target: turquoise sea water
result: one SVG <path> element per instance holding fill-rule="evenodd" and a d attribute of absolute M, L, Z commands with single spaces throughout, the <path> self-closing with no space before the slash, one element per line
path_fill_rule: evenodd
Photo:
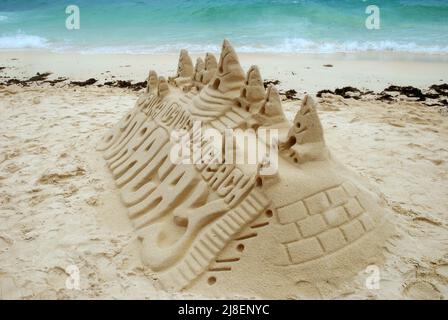
<path fill-rule="evenodd" d="M 193 51 L 217 50 L 223 38 L 229 38 L 239 51 L 256 52 L 344 52 L 382 50 L 437 53 L 448 53 L 448 0 L 442 0 L 266 0 L 194 0 L 4 0 L 0 0 L 0 49 L 44 48 L 56 51 L 73 50 L 85 52 L 110 52 L 114 53 L 131 52 L 135 53 L 172 51 L 185 47 Z M 65 26 L 66 15 L 65 10 L 67 5 L 77 5 L 80 10 L 80 30 L 67 30 Z M 365 27 L 366 9 L 370 5 L 377 5 L 380 11 L 380 30 L 370 30 Z"/>

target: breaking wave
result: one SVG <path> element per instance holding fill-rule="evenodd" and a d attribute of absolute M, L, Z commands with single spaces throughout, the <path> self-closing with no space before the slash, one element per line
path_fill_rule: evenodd
<path fill-rule="evenodd" d="M 48 48 L 49 44 L 47 39 L 39 36 L 22 34 L 17 34 L 10 36 L 0 36 L 0 49 L 33 49 L 37 48 L 39 49 Z"/>

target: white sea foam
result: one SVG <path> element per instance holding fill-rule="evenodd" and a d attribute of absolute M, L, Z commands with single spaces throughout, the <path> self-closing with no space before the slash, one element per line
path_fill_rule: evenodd
<path fill-rule="evenodd" d="M 33 35 L 28 35 L 20 33 L 15 35 L 10 35 L 0 36 L 0 49 L 21 49 L 48 48 L 49 46 L 48 40 L 42 37 L 37 36 Z"/>
<path fill-rule="evenodd" d="M 261 52 L 284 53 L 347 53 L 356 52 L 379 51 L 405 52 L 416 53 L 443 54 L 448 54 L 448 46 L 440 46 L 436 45 L 432 46 L 424 46 L 413 43 L 400 43 L 393 41 L 367 41 L 363 42 L 355 41 L 333 42 L 318 42 L 305 39 L 295 38 L 297 39 L 286 39 L 281 43 L 277 45 L 262 47 L 264 46 L 241 46 L 238 48 L 240 52 Z"/>
<path fill-rule="evenodd" d="M 360 42 L 356 41 L 334 42 L 318 42 L 305 39 L 285 39 L 282 43 L 271 45 L 239 45 L 235 42 L 235 47 L 239 52 L 252 53 L 344 53 L 367 52 L 380 52 L 384 51 L 399 52 L 437 54 L 448 54 L 448 46 L 441 46 L 437 45 L 431 46 L 424 46 L 413 43 L 402 43 L 391 41 L 380 41 L 376 42 L 370 41 Z M 176 52 L 182 49 L 186 49 L 192 53 L 219 52 L 221 46 L 212 44 L 201 45 L 195 44 L 179 43 L 170 45 L 140 46 L 130 46 L 100 47 L 84 48 L 79 51 L 85 54 L 106 53 L 118 54 L 122 53 L 129 54 L 164 53 Z M 74 48 L 69 49 L 74 51 Z"/>
<path fill-rule="evenodd" d="M 438 45 L 426 46 L 412 42 L 408 43 L 403 43 L 392 41 L 344 41 L 340 42 L 332 41 L 314 41 L 306 39 L 296 38 L 291 39 L 286 39 L 279 43 L 270 45 L 258 44 L 239 45 L 237 41 L 234 41 L 235 47 L 239 52 L 250 53 L 345 53 L 368 52 L 396 52 L 415 53 L 438 54 L 448 54 L 448 46 Z M 64 42 L 56 44 L 52 44 L 45 38 L 33 35 L 27 35 L 19 33 L 15 35 L 0 36 L 0 49 L 14 49 L 43 48 L 51 50 L 55 52 L 76 52 L 84 54 L 127 54 L 170 53 L 177 52 L 181 49 L 187 49 L 190 53 L 219 52 L 221 47 L 216 44 L 191 44 L 185 43 L 150 45 L 130 45 L 108 46 L 89 46 L 79 47 L 70 42 Z"/>
<path fill-rule="evenodd" d="M 147 46 L 106 46 L 98 47 L 84 48 L 78 51 L 83 54 L 135 54 L 158 53 L 166 53 L 177 52 L 181 49 L 187 49 L 191 53 L 218 52 L 220 51 L 220 46 L 216 45 L 201 45 L 181 44 L 171 45 L 165 44 L 167 45 Z M 77 50 L 72 47 L 68 50 Z M 65 51 L 68 49 L 64 49 L 60 51 Z"/>

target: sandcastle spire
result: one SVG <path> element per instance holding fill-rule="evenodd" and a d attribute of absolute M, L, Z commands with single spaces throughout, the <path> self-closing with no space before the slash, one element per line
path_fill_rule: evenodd
<path fill-rule="evenodd" d="M 294 119 L 293 124 L 287 135 L 287 140 L 280 144 L 280 149 L 288 154 L 289 157 L 297 164 L 302 164 L 306 162 L 318 160 L 323 160 L 328 158 L 329 154 L 328 150 L 325 145 L 322 126 L 316 110 L 316 104 L 310 96 L 306 95 L 303 100 L 301 108 L 297 113 Z"/>
<path fill-rule="evenodd" d="M 193 65 L 192 60 L 189 55 L 187 50 L 183 49 L 180 52 L 178 65 L 177 72 L 177 77 L 192 77 L 194 72 L 194 68 Z"/>
<path fill-rule="evenodd" d="M 202 78 L 205 71 L 205 64 L 201 57 L 197 58 L 195 67 L 194 74 L 192 78 L 193 81 L 191 89 L 193 88 L 201 90 L 202 89 L 204 85 L 202 82 Z"/>
<path fill-rule="evenodd" d="M 280 96 L 277 90 L 274 86 L 269 86 L 261 102 L 257 104 L 257 108 L 252 108 L 253 118 L 261 125 L 265 126 L 269 126 L 282 123 L 285 125 L 288 123 L 282 109 L 281 101 Z"/>
<path fill-rule="evenodd" d="M 275 116 L 279 116 L 284 119 L 286 119 L 285 118 L 281 104 L 281 99 L 277 89 L 273 86 L 270 85 L 267 89 L 265 98 L 264 103 L 260 109 L 259 113 L 263 115 L 271 116 L 271 117 Z"/>
<path fill-rule="evenodd" d="M 146 92 L 148 93 L 152 93 L 157 91 L 158 85 L 158 77 L 156 72 L 150 69 L 147 80 L 147 85 Z"/>
<path fill-rule="evenodd" d="M 218 67 L 217 73 L 215 79 L 212 81 L 211 86 L 222 93 L 226 93 L 230 91 L 234 91 L 238 90 L 243 86 L 245 79 L 245 75 L 243 70 L 240 65 L 238 58 L 232 46 L 228 40 L 224 40 L 220 57 Z"/>
<path fill-rule="evenodd" d="M 214 76 L 218 67 L 217 61 L 215 56 L 211 53 L 206 53 L 205 62 L 205 69 L 202 75 L 201 82 L 205 85 L 209 83 Z"/>
<path fill-rule="evenodd" d="M 191 59 L 189 55 L 187 50 L 183 49 L 180 52 L 178 66 L 176 74 L 174 77 L 169 77 L 168 82 L 178 87 L 182 87 L 191 85 L 194 75 L 195 70 Z"/>
<path fill-rule="evenodd" d="M 252 65 L 249 69 L 246 76 L 246 85 L 253 86 L 263 86 L 263 81 L 259 69 L 256 65 Z"/>
<path fill-rule="evenodd" d="M 241 92 L 241 96 L 245 98 L 249 103 L 255 103 L 259 102 L 263 100 L 265 96 L 265 89 L 263 85 L 263 81 L 259 70 L 257 66 L 251 66 L 248 71 L 247 74 L 245 86 Z"/>
<path fill-rule="evenodd" d="M 195 82 L 196 81 L 200 82 L 201 81 L 201 77 L 203 72 L 205 68 L 205 64 L 201 57 L 197 58 L 195 67 L 194 76 L 193 78 Z"/>
<path fill-rule="evenodd" d="M 245 83 L 240 92 L 240 96 L 236 100 L 237 105 L 248 111 L 258 110 L 265 97 L 265 89 L 263 85 L 263 81 L 259 70 L 257 66 L 251 66 L 248 71 L 246 77 Z"/>
<path fill-rule="evenodd" d="M 164 97 L 169 94 L 169 87 L 166 79 L 162 76 L 158 78 L 158 81 L 157 94 L 160 98 L 164 98 Z"/>
<path fill-rule="evenodd" d="M 293 124 L 288 134 L 288 137 L 295 137 L 296 143 L 301 144 L 319 142 L 324 142 L 323 129 L 319 118 L 316 109 L 316 105 L 313 99 L 309 95 L 305 95 L 302 105 L 300 109 L 297 113 L 294 119 Z"/>

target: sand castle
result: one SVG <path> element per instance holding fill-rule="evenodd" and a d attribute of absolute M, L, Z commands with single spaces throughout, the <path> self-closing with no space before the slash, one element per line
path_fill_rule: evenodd
<path fill-rule="evenodd" d="M 165 290 L 185 290 L 218 297 L 239 295 L 273 298 L 331 297 L 339 286 L 370 265 L 380 263 L 382 248 L 391 228 L 385 217 L 387 210 L 379 197 L 357 176 L 334 159 L 326 146 L 323 131 L 313 98 L 306 96 L 292 124 L 284 116 L 279 94 L 275 87 L 264 88 L 260 71 L 254 65 L 245 74 L 229 41 L 224 41 L 219 62 L 209 52 L 204 60 L 198 58 L 195 67 L 187 52 L 182 49 L 176 75 L 165 80 L 152 71 L 148 75 L 147 88 L 131 111 L 104 137 L 97 148 L 102 151 L 119 189 L 130 218 L 141 241 L 142 261 L 153 271 L 158 284 Z M 277 151 L 278 159 L 274 159 L 267 154 L 252 164 L 235 164 L 225 162 L 214 154 L 210 139 L 198 140 L 198 134 L 192 133 L 195 120 L 203 124 L 199 132 L 212 128 L 221 133 L 229 129 L 254 130 L 267 149 Z M 209 161 L 200 160 L 191 164 L 173 163 L 170 153 L 175 143 L 171 134 L 175 130 L 187 131 L 202 146 L 201 155 L 210 155 Z M 277 139 L 261 139 L 260 129 L 277 130 Z M 273 161 L 277 161 L 278 170 L 267 174 L 261 170 Z M 234 153 L 234 149 L 226 147 L 221 150 L 223 154 Z M 244 150 L 246 154 L 257 152 L 253 145 Z"/>

